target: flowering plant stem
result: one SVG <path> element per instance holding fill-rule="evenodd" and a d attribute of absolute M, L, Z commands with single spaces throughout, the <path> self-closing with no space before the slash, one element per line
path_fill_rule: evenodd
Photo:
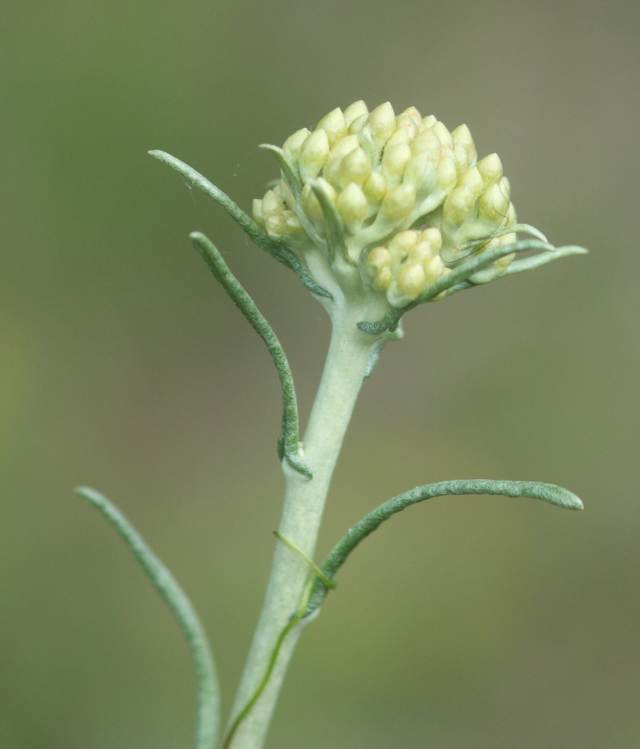
<path fill-rule="evenodd" d="M 346 306 L 332 311 L 333 328 L 327 360 L 304 438 L 304 459 L 313 472 L 313 479 L 309 480 L 283 462 L 286 487 L 279 533 L 294 544 L 305 555 L 313 557 L 329 486 L 348 425 L 372 355 L 380 340 L 358 330 L 357 323 L 360 318 Z M 301 555 L 282 543 L 277 543 L 266 598 L 234 705 L 226 743 L 234 749 L 258 749 L 263 746 L 266 734 L 290 660 L 304 623 L 291 617 L 299 609 L 309 577 L 309 566 Z M 249 712 L 244 710 L 261 686 L 270 664 L 272 668 L 268 682 Z M 275 665 L 271 663 L 276 643 L 280 646 Z M 287 635 L 283 641 L 278 641 L 284 631 Z"/>

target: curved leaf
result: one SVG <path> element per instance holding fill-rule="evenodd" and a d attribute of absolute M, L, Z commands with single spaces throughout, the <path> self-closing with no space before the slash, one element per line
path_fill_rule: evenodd
<path fill-rule="evenodd" d="M 564 488 L 554 484 L 540 482 L 476 479 L 462 479 L 422 485 L 390 499 L 368 513 L 343 536 L 333 548 L 321 568 L 325 576 L 332 580 L 353 550 L 385 521 L 410 506 L 432 498 L 450 495 L 494 495 L 533 498 L 566 509 L 583 510 L 583 503 L 576 495 Z M 321 579 L 317 577 L 306 615 L 310 615 L 322 602 L 328 591 Z"/>
<path fill-rule="evenodd" d="M 282 455 L 293 469 L 310 479 L 313 475 L 302 459 L 299 431 L 299 420 L 297 400 L 294 382 L 289 363 L 283 348 L 276 334 L 251 297 L 234 275 L 215 246 L 202 232 L 192 232 L 190 237 L 194 245 L 207 264 L 212 273 L 253 328 L 264 342 L 275 366 L 280 381 L 283 404 L 282 438 L 279 444 Z"/>
<path fill-rule="evenodd" d="M 148 152 L 152 157 L 165 164 L 177 172 L 186 180 L 187 184 L 195 186 L 224 208 L 255 244 L 298 275 L 305 286 L 315 295 L 332 299 L 332 295 L 314 280 L 305 265 L 293 251 L 282 243 L 273 239 L 257 225 L 255 221 L 247 214 L 225 193 L 200 173 L 181 160 L 161 150 L 153 150 Z"/>
<path fill-rule="evenodd" d="M 195 664 L 198 680 L 198 712 L 195 749 L 212 749 L 216 744 L 219 730 L 220 692 L 211 650 L 203 627 L 191 602 L 170 571 L 158 558 L 133 526 L 110 500 L 95 490 L 88 487 L 80 487 L 75 490 L 77 494 L 97 508 L 114 527 L 129 548 L 152 583 L 176 618 L 189 647 Z"/>

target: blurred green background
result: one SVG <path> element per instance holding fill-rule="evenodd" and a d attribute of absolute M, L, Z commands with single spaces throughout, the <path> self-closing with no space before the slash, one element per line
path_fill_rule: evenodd
<path fill-rule="evenodd" d="M 633 747 L 640 737 L 637 460 L 638 288 L 638 7 L 626 2 L 402 2 L 142 2 L 61 0 L 55 3 L 5 4 L 2 13 L 2 118 L 0 326 L 0 746 L 9 749 L 172 749 L 190 746 L 194 715 L 193 671 L 177 628 L 113 531 L 70 491 L 79 482 L 98 486 L 121 505 L 192 594 L 214 642 L 227 708 L 237 682 L 268 574 L 283 487 L 275 453 L 280 408 L 277 382 L 266 352 L 191 250 L 186 234 L 196 228 L 210 233 L 278 330 L 289 352 L 306 415 L 319 375 L 329 330 L 324 314 L 293 276 L 252 246 L 222 211 L 144 153 L 161 147 L 191 162 L 247 207 L 277 170 L 258 142 L 281 142 L 289 133 L 358 98 L 433 112 L 451 127 L 468 122 L 481 153 L 501 152 L 521 219 L 542 227 L 556 243 L 580 242 L 593 252 L 411 313 L 404 342 L 389 347 L 364 391 L 336 474 L 318 556 L 366 509 L 415 483 L 457 477 L 533 478 L 566 484 L 584 497 L 588 509 L 580 516 L 533 503 L 493 498 L 446 499 L 398 516 L 353 557 L 323 612 L 301 643 L 270 737 L 272 748 L 447 747 L 451 749 Z"/>

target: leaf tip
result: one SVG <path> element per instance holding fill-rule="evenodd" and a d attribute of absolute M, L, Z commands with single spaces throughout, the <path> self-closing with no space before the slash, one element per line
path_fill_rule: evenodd
<path fill-rule="evenodd" d="M 103 498 L 101 494 L 94 489 L 87 486 L 82 485 L 74 488 L 73 493 L 88 501 L 94 505 L 98 505 L 103 503 Z"/>

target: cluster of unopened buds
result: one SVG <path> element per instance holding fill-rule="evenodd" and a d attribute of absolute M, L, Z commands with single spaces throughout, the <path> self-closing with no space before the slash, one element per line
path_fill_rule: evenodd
<path fill-rule="evenodd" d="M 335 108 L 320 120 L 314 130 L 300 129 L 288 138 L 281 148 L 266 146 L 278 154 L 282 177 L 253 206 L 254 219 L 272 239 L 282 241 L 308 262 L 311 254 L 321 252 L 340 280 L 340 267 L 359 268 L 361 281 L 369 289 L 384 295 L 392 308 L 401 308 L 420 299 L 435 283 L 470 256 L 478 256 L 494 248 L 511 246 L 521 225 L 516 224 L 516 213 L 510 197 L 510 186 L 499 157 L 495 152 L 479 160 L 469 128 L 463 124 L 451 131 L 433 115 L 423 117 L 414 106 L 397 115 L 389 102 L 370 111 L 362 100 L 343 109 Z M 505 254 L 465 280 L 467 284 L 482 283 L 507 273 L 515 254 Z M 436 299 L 449 293 L 445 291 L 432 297 Z M 533 234 L 546 242 L 542 234 Z"/>

